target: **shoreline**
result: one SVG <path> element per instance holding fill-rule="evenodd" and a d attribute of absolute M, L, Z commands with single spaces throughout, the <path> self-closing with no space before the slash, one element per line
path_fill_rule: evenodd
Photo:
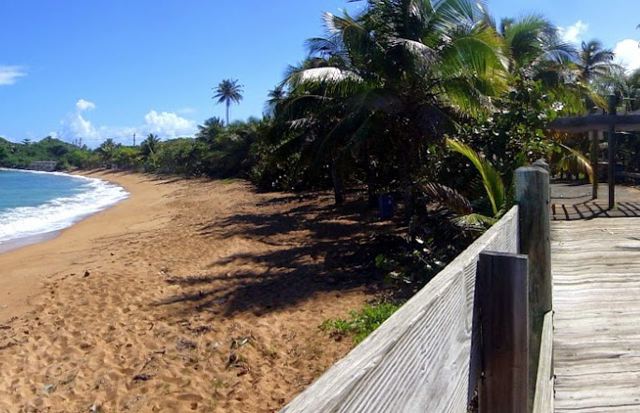
<path fill-rule="evenodd" d="M 64 229 L 60 230 L 56 230 L 22 237 L 9 240 L 0 245 L 0 255 L 15 251 L 28 246 L 37 244 L 51 240 L 56 238 Z M 68 227 L 69 228 L 83 220 L 81 219 L 79 221 L 75 222 Z M 83 219 L 88 218 L 95 214 L 91 214 Z M 96 213 L 104 212 L 103 210 Z"/>
<path fill-rule="evenodd" d="M 92 174 L 105 174 L 103 170 L 85 171 L 77 170 L 69 172 L 50 172 L 34 170 L 22 169 L 0 168 L 0 170 L 7 171 L 15 171 L 24 173 L 43 174 L 48 174 L 78 179 L 85 181 L 92 181 L 96 180 L 117 186 L 125 192 L 120 199 L 116 199 L 114 202 L 108 203 L 94 211 L 81 212 L 64 224 L 57 224 L 65 226 L 37 233 L 24 235 L 0 242 L 0 255 L 15 251 L 28 246 L 48 241 L 56 238 L 64 231 L 93 216 L 101 213 L 124 201 L 130 197 L 130 191 L 115 180 L 110 180 L 103 177 L 92 176 Z"/>
<path fill-rule="evenodd" d="M 257 194 L 246 181 L 189 180 L 110 171 L 87 174 L 123 186 L 131 197 L 64 230 L 54 239 L 0 254 L 0 364 L 6 374 L 0 375 L 0 412 L 41 411 L 83 411 L 94 405 L 105 411 L 195 411 L 221 413 L 231 411 L 245 413 L 276 411 L 352 348 L 351 340 L 337 341 L 318 327 L 328 319 L 343 318 L 375 297 L 367 267 L 353 266 L 350 256 L 354 246 L 366 243 L 370 225 L 381 226 L 334 210 L 331 194 L 317 193 L 306 198 L 284 193 Z"/>
<path fill-rule="evenodd" d="M 46 277 L 35 275 L 33 269 L 39 265 L 28 258 L 34 257 L 43 260 L 52 255 L 62 255 L 69 250 L 91 242 L 100 236 L 105 222 L 109 220 L 111 216 L 125 216 L 130 209 L 143 206 L 137 199 L 138 186 L 134 181 L 146 175 L 125 173 L 101 170 L 92 171 L 74 171 L 66 174 L 71 176 L 94 178 L 122 187 L 127 193 L 127 197 L 101 210 L 82 216 L 72 224 L 62 229 L 15 239 L 0 247 L 0 268 L 7 268 L 0 277 L 0 323 L 22 315 L 32 309 L 31 301 L 44 292 L 44 284 L 48 281 Z M 36 173 L 44 173 L 37 171 L 32 171 Z M 54 268 L 59 267 L 54 264 Z"/>

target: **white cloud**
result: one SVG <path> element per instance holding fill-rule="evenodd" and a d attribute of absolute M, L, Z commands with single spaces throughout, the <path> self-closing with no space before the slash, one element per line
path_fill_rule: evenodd
<path fill-rule="evenodd" d="M 140 140 L 149 133 L 157 134 L 162 139 L 170 139 L 185 136 L 192 136 L 197 129 L 196 122 L 180 116 L 174 112 L 159 112 L 155 110 L 151 110 L 144 116 L 143 123 L 137 126 L 126 126 L 122 127 L 102 125 L 96 126 L 87 118 L 86 112 L 97 108 L 96 103 L 83 99 L 76 101 L 76 110 L 65 117 L 60 123 L 60 131 L 50 133 L 68 141 L 75 141 L 80 140 L 91 147 L 95 147 L 108 138 L 112 138 L 117 142 L 131 144 L 134 133 Z"/>
<path fill-rule="evenodd" d="M 164 137 L 174 138 L 180 136 L 192 135 L 195 132 L 196 126 L 195 122 L 182 117 L 173 112 L 159 112 L 152 110 L 145 115 L 145 125 L 148 131 Z"/>
<path fill-rule="evenodd" d="M 628 39 L 624 39 L 616 44 L 614 51 L 616 58 L 616 62 L 626 67 L 627 71 L 630 72 L 640 68 L 640 40 Z"/>
<path fill-rule="evenodd" d="M 589 25 L 580 20 L 570 26 L 566 27 L 559 27 L 558 30 L 561 37 L 565 42 L 577 44 L 581 43 L 584 35 L 589 29 Z"/>
<path fill-rule="evenodd" d="M 65 119 L 61 121 L 61 130 L 55 135 L 71 140 L 76 140 L 80 138 L 86 141 L 89 140 L 97 140 L 101 139 L 101 134 L 88 119 L 83 116 L 83 112 L 95 109 L 96 105 L 92 102 L 81 98 L 75 103 L 76 110 L 74 113 L 70 113 Z"/>
<path fill-rule="evenodd" d="M 82 139 L 86 142 L 92 140 L 102 140 L 102 137 L 98 129 L 78 111 L 67 116 L 61 123 L 61 129 L 58 134 L 63 138 L 70 140 Z"/>
<path fill-rule="evenodd" d="M 27 74 L 24 68 L 20 66 L 6 66 L 0 65 L 0 86 L 7 85 L 12 85 L 17 82 L 18 79 L 27 75 Z"/>
<path fill-rule="evenodd" d="M 84 99 L 79 99 L 76 104 L 76 106 L 77 110 L 81 112 L 95 109 L 96 107 L 95 103 L 92 102 Z"/>

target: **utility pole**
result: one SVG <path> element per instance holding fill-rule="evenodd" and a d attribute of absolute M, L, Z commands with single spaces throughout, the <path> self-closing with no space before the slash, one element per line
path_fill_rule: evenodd
<path fill-rule="evenodd" d="M 136 146 L 136 133 L 133 133 L 133 146 Z"/>

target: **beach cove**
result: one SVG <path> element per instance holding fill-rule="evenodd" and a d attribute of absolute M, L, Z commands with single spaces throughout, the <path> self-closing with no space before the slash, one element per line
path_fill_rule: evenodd
<path fill-rule="evenodd" d="M 161 179 L 145 175 L 100 171 L 88 175 L 122 185 L 131 197 L 62 231 L 56 238 L 0 255 L 0 366 L 0 411 L 86 411 L 95 405 L 106 411 L 211 411 L 274 412 L 352 348 L 351 340 L 336 341 L 318 328 L 325 319 L 344 316 L 349 309 L 361 307 L 371 296 L 364 279 L 346 283 L 335 279 L 339 272 L 325 265 L 328 257 L 346 241 L 352 246 L 365 224 L 348 215 L 331 213 L 331 196 L 317 193 L 310 197 L 256 193 L 246 181 Z"/>
<path fill-rule="evenodd" d="M 46 172 L 30 170 L 0 168 L 0 253 L 5 252 L 55 237 L 57 233 L 91 215 L 104 210 L 127 198 L 127 192 L 120 186 L 102 179 L 59 172 Z"/>

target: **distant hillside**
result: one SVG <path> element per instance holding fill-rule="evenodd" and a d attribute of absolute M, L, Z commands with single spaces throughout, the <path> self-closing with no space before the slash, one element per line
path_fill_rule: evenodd
<path fill-rule="evenodd" d="M 90 152 L 85 148 L 80 148 L 55 138 L 48 137 L 36 142 L 31 142 L 15 143 L 0 137 L 0 167 L 23 169 L 28 168 L 31 163 L 35 161 L 57 161 L 57 170 L 66 169 L 73 166 L 82 166 L 86 159 L 90 156 Z"/>

